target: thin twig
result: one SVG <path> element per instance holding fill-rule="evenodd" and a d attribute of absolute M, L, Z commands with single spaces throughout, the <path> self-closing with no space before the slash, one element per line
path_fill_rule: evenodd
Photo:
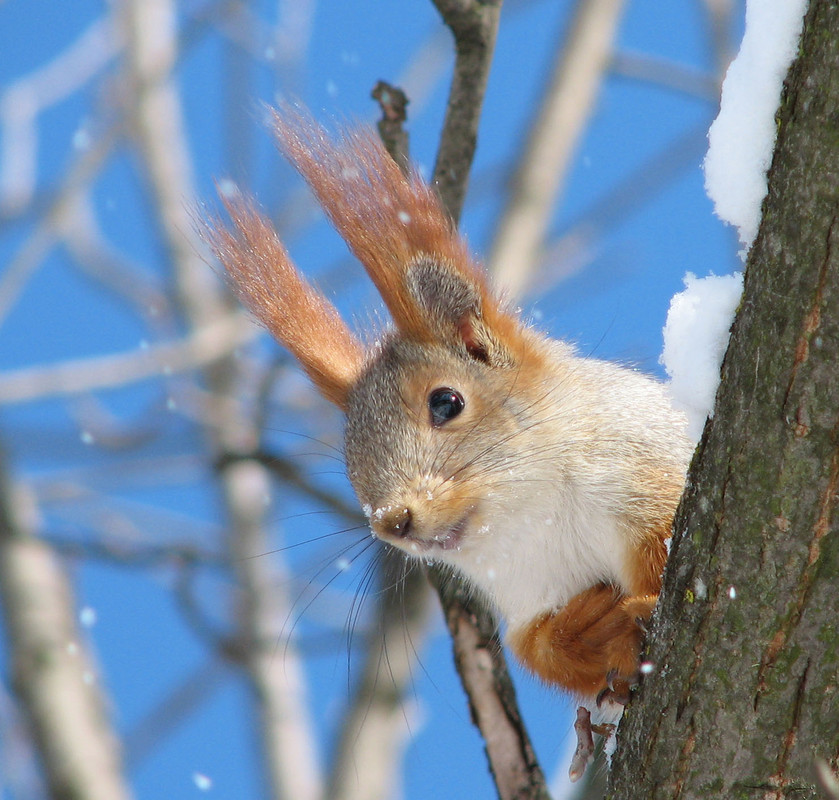
<path fill-rule="evenodd" d="M 219 689 L 223 687 L 225 680 L 233 672 L 228 664 L 219 658 L 211 657 L 166 693 L 164 697 L 125 735 L 126 762 L 131 769 L 137 766 L 164 742 L 167 736 L 171 733 L 189 717 Z"/>
<path fill-rule="evenodd" d="M 709 102 L 716 106 L 719 100 L 719 92 L 720 76 L 674 60 L 646 53 L 624 51 L 614 54 L 609 67 L 614 74 Z"/>

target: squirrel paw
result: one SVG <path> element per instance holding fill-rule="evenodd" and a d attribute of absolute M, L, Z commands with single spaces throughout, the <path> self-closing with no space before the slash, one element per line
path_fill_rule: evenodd
<path fill-rule="evenodd" d="M 632 693 L 640 684 L 641 674 L 640 670 L 636 670 L 632 673 L 628 675 L 621 675 L 614 669 L 608 672 L 606 678 L 606 687 L 599 692 L 596 698 L 597 707 L 600 708 L 604 702 L 609 701 L 623 705 L 627 705 L 630 699 Z"/>
<path fill-rule="evenodd" d="M 594 745 L 593 734 L 601 735 L 607 740 L 615 731 L 617 725 L 608 723 L 592 724 L 590 711 L 581 705 L 577 710 L 577 717 L 574 725 L 574 729 L 577 739 L 577 745 L 569 767 L 569 778 L 571 782 L 576 782 L 583 776 L 589 764 L 594 758 Z"/>
<path fill-rule="evenodd" d="M 585 708 L 581 706 L 577 708 L 577 717 L 573 727 L 577 738 L 577 745 L 569 767 L 568 775 L 571 782 L 576 782 L 582 777 L 593 757 L 594 751 L 593 731 L 590 712 Z"/>

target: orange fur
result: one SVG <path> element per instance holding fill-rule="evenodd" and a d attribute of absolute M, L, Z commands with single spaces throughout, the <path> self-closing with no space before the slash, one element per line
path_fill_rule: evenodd
<path fill-rule="evenodd" d="M 217 224 L 207 226 L 205 234 L 210 245 L 230 276 L 240 298 L 275 337 L 293 353 L 324 397 L 343 409 L 346 405 L 347 394 L 357 378 L 363 363 L 362 348 L 340 317 L 332 304 L 301 277 L 269 221 L 256 209 L 252 202 L 239 195 L 223 197 L 224 204 L 234 224 L 234 231 Z"/>
<path fill-rule="evenodd" d="M 636 620 L 647 620 L 651 614 L 657 598 L 653 595 L 625 597 L 611 585 L 599 584 L 578 594 L 564 607 L 540 617 L 510 634 L 510 645 L 518 657 L 534 672 L 545 680 L 585 696 L 594 696 L 606 687 L 606 676 L 612 671 L 621 676 L 629 676 L 636 672 L 643 633 Z"/>
<path fill-rule="evenodd" d="M 506 337 L 515 337 L 518 322 L 503 310 L 490 291 L 485 273 L 470 257 L 465 243 L 442 208 L 435 192 L 413 168 L 404 173 L 389 155 L 379 139 L 372 131 L 360 128 L 345 131 L 334 142 L 315 121 L 293 108 L 287 106 L 273 112 L 274 132 L 280 148 L 308 183 L 331 221 L 370 275 L 401 333 L 419 342 L 433 341 L 438 332 L 410 296 L 405 284 L 408 269 L 425 256 L 446 266 L 476 289 L 481 299 L 480 314 L 485 325 Z"/>
<path fill-rule="evenodd" d="M 646 531 L 638 539 L 629 554 L 629 569 L 631 577 L 631 587 L 633 592 L 641 595 L 656 594 L 660 591 L 662 573 L 667 559 L 667 549 L 663 539 L 670 534 L 671 520 L 665 516 L 666 524 L 658 531 Z"/>

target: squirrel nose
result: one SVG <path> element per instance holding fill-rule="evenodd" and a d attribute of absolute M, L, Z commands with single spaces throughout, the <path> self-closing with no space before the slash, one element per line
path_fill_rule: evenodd
<path fill-rule="evenodd" d="M 393 536 L 402 537 L 406 536 L 411 532 L 412 526 L 412 514 L 409 508 L 403 507 L 404 508 L 389 509 L 381 515 L 378 526 L 385 534 Z"/>

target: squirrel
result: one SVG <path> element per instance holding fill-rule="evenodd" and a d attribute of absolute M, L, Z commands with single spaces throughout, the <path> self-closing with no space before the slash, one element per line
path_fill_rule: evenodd
<path fill-rule="evenodd" d="M 622 698 L 638 668 L 645 627 L 658 597 L 671 525 L 692 450 L 682 414 L 672 409 L 663 384 L 634 370 L 576 354 L 571 345 L 551 339 L 528 326 L 496 297 L 485 274 L 444 212 L 433 189 L 412 168 L 403 173 L 371 130 L 347 127 L 334 138 L 303 112 L 287 108 L 272 112 L 272 126 L 280 149 L 308 183 L 326 214 L 369 274 L 391 315 L 395 327 L 366 351 L 328 300 L 299 274 L 272 226 L 251 200 L 234 191 L 221 197 L 234 225 L 211 224 L 207 239 L 245 305 L 297 359 L 321 394 L 346 414 L 345 455 L 349 478 L 376 537 L 414 557 L 451 566 L 490 599 L 506 624 L 506 643 L 521 662 L 539 677 L 585 699 Z"/>

